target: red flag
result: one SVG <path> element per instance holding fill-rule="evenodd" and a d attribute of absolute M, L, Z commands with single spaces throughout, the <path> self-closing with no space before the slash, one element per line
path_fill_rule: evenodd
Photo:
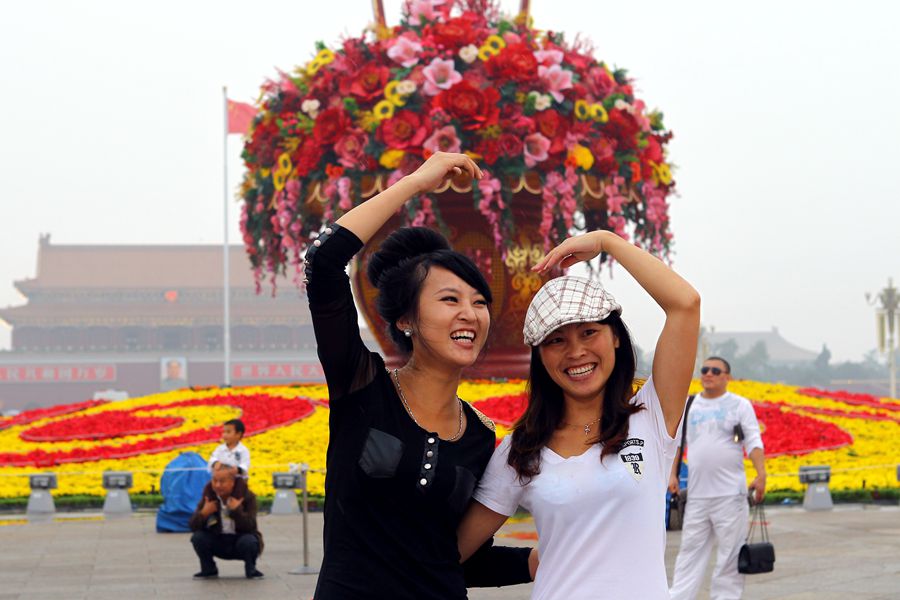
<path fill-rule="evenodd" d="M 237 102 L 227 99 L 228 123 L 228 134 L 235 133 L 246 134 L 257 111 L 255 107 L 246 103 Z"/>

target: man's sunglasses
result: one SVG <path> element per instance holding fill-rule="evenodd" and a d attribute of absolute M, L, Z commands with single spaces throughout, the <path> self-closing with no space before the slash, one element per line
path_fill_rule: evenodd
<path fill-rule="evenodd" d="M 718 376 L 722 374 L 723 370 L 717 367 L 711 367 L 703 366 L 700 371 L 703 376 L 711 372 L 714 376 Z"/>

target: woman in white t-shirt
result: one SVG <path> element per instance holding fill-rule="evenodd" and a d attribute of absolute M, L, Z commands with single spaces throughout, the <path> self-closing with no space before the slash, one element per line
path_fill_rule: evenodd
<path fill-rule="evenodd" d="M 693 370 L 699 326 L 700 297 L 691 285 L 657 259 L 609 231 L 600 231 L 570 238 L 551 251 L 533 270 L 543 272 L 593 258 L 603 251 L 624 267 L 667 314 L 655 351 L 651 378 L 634 394 L 635 355 L 629 333 L 620 317 L 621 307 L 597 282 L 571 275 L 551 280 L 540 289 L 529 307 L 524 328 L 525 342 L 533 347 L 529 385 L 529 406 L 510 434 L 497 447 L 457 533 L 462 561 L 490 537 L 521 504 L 533 514 L 539 538 L 540 563 L 534 584 L 533 599 L 668 598 L 664 557 L 665 545 L 664 512 L 665 492 L 676 444 L 675 440 Z"/>

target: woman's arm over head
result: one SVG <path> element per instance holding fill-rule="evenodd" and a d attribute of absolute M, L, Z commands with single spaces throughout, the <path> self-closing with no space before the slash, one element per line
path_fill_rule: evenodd
<path fill-rule="evenodd" d="M 666 321 L 657 343 L 652 371 L 654 383 L 661 405 L 669 434 L 674 436 L 683 411 L 695 363 L 700 317 L 700 295 L 690 284 L 660 260 L 610 231 L 596 231 L 567 239 L 551 251 L 533 269 L 544 272 L 558 265 L 564 269 L 582 261 L 589 260 L 604 252 L 623 266 L 666 313 Z"/>
<path fill-rule="evenodd" d="M 427 193 L 441 186 L 444 182 L 465 172 L 473 179 L 481 179 L 482 172 L 472 159 L 463 154 L 436 152 L 414 172 L 372 198 L 355 207 L 338 219 L 337 224 L 352 231 L 365 245 L 386 222 L 409 200 L 418 194 Z"/>

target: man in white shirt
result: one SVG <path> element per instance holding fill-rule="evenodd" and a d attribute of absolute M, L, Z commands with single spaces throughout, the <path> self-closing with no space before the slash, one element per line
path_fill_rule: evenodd
<path fill-rule="evenodd" d="M 208 461 L 208 467 L 211 473 L 216 463 L 225 460 L 236 465 L 240 468 L 240 474 L 245 477 L 249 474 L 250 462 L 250 453 L 248 449 L 241 441 L 245 431 L 245 424 L 239 419 L 232 419 L 223 423 L 222 436 L 222 443 L 214 450 Z"/>
<path fill-rule="evenodd" d="M 689 463 L 687 500 L 684 518 L 680 551 L 677 557 L 670 595 L 672 600 L 693 600 L 697 595 L 714 540 L 718 546 L 710 593 L 711 600 L 739 599 L 743 593 L 744 576 L 737 571 L 738 553 L 747 536 L 749 517 L 744 452 L 748 455 L 756 471 L 756 477 L 749 486 L 754 492 L 754 502 L 761 502 L 765 496 L 766 474 L 760 429 L 751 404 L 747 399 L 727 391 L 731 375 L 730 363 L 719 357 L 708 357 L 700 370 L 703 392 L 695 397 L 688 411 L 686 437 Z M 678 479 L 673 466 L 669 486 L 670 491 L 678 492 Z"/>

